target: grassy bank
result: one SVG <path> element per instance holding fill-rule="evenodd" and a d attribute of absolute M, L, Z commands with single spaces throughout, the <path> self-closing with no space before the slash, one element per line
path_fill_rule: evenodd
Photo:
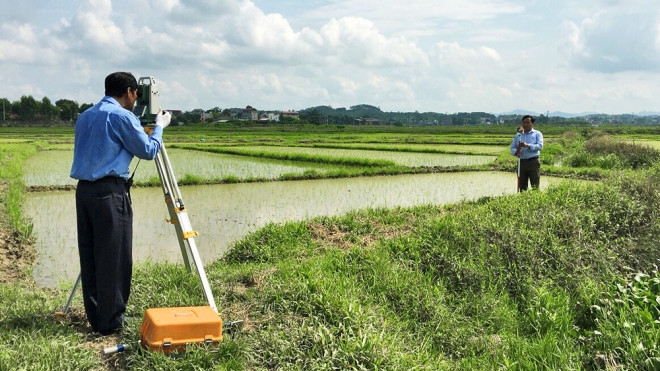
<path fill-rule="evenodd" d="M 419 370 L 528 370 L 657 369 L 660 365 L 660 279 L 656 270 L 660 224 L 660 166 L 633 172 L 598 167 L 609 179 L 589 185 L 569 183 L 547 190 L 444 206 L 430 205 L 412 208 L 363 210 L 343 216 L 267 226 L 235 244 L 224 258 L 209 265 L 207 271 L 223 320 L 244 320 L 241 330 L 228 335 L 219 346 L 191 346 L 184 355 L 173 357 L 136 350 L 111 356 L 101 356 L 100 348 L 121 343 L 137 344 L 139 323 L 145 308 L 205 304 L 198 281 L 180 266 L 171 264 L 144 264 L 136 267 L 128 314 L 137 318 L 121 335 L 101 338 L 89 332 L 78 296 L 71 316 L 61 323 L 53 314 L 65 304 L 70 286 L 53 291 L 36 287 L 25 271 L 22 279 L 0 284 L 0 369 L 59 370 L 131 369 L 185 370 L 202 369 L 235 370 L 283 369 L 304 370 L 352 369 Z M 13 151 L 1 152 L 0 173 L 4 184 L 20 187 L 20 161 L 14 165 Z M 2 217 L 3 230 L 14 235 L 27 223 Z M 20 203 L 20 194 L 3 193 L 3 203 Z M 568 154 L 573 144 L 577 153 L 585 148 L 567 141 L 559 152 Z M 20 145 L 26 157 L 33 147 Z"/>
<path fill-rule="evenodd" d="M 260 305 L 247 316 L 259 324 L 255 332 L 244 333 L 246 354 L 256 358 L 254 365 L 300 369 L 349 368 L 418 369 L 597 369 L 606 366 L 635 370 L 658 362 L 658 331 L 657 274 L 653 273 L 657 255 L 657 175 L 649 178 L 624 177 L 598 186 L 565 185 L 543 193 L 533 193 L 456 205 L 445 209 L 434 206 L 395 210 L 371 210 L 343 217 L 267 228 L 238 244 L 216 268 L 225 273 L 237 268 L 251 272 L 238 282 L 253 283 L 238 299 L 231 293 L 221 299 L 230 304 L 259 297 Z M 634 271 L 648 272 L 652 277 L 638 280 L 624 278 Z M 640 286 L 637 293 L 625 288 Z"/>
<path fill-rule="evenodd" d="M 321 218 L 304 222 L 268 226 L 237 244 L 225 257 L 206 268 L 224 320 L 244 319 L 243 328 L 217 347 L 191 347 L 185 356 L 176 358 L 139 351 L 104 358 L 98 352 L 108 341 L 90 334 L 79 312 L 71 322 L 59 323 L 52 314 L 65 301 L 67 292 L 42 290 L 25 283 L 3 285 L 0 290 L 1 312 L 0 369 L 19 364 L 29 369 L 93 369 L 117 363 L 119 369 L 381 369 L 398 370 L 421 369 L 548 369 L 652 369 L 660 359 L 658 347 L 658 279 L 655 269 L 658 253 L 658 175 L 627 176 L 595 186 L 570 184 L 548 190 L 445 207 L 431 206 L 390 210 L 368 210 L 336 218 Z M 181 267 L 168 264 L 149 264 L 137 267 L 129 314 L 138 317 L 149 307 L 205 304 L 198 282 Z M 135 344 L 139 338 L 137 322 L 113 342 Z"/>
<path fill-rule="evenodd" d="M 22 173 L 22 166 L 25 159 L 37 152 L 37 146 L 7 143 L 0 146 L 0 207 L 2 211 L 0 215 L 0 269 L 2 276 L 0 282 L 11 281 L 26 274 L 31 267 L 34 256 L 34 251 L 31 247 L 33 240 L 31 223 L 23 217 L 21 208 L 24 192 L 24 186 L 21 179 Z"/>

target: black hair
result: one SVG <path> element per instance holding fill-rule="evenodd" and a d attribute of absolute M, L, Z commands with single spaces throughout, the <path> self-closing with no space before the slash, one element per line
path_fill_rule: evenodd
<path fill-rule="evenodd" d="M 137 90 L 138 87 L 136 78 L 130 73 L 126 72 L 116 72 L 107 76 L 105 80 L 105 95 L 113 97 L 122 97 L 126 92 L 128 87 L 132 90 Z"/>
<path fill-rule="evenodd" d="M 525 115 L 523 116 L 521 121 L 523 121 L 527 118 L 530 118 L 532 123 L 535 123 L 535 118 L 533 116 L 529 115 Z"/>

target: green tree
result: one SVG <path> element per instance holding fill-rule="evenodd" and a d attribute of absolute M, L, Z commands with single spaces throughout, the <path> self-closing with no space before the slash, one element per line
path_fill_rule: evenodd
<path fill-rule="evenodd" d="M 76 119 L 79 113 L 79 107 L 77 102 L 71 100 L 65 99 L 61 99 L 56 101 L 55 105 L 59 108 L 59 116 L 61 120 L 66 121 L 71 121 Z"/>
<path fill-rule="evenodd" d="M 36 116 L 40 110 L 40 103 L 31 96 L 22 96 L 19 101 L 13 103 L 13 107 L 14 113 L 18 114 L 19 120 L 23 121 L 27 121 L 34 120 Z"/>
<path fill-rule="evenodd" d="M 302 124 L 301 119 L 287 115 L 280 115 L 280 124 L 287 125 L 297 125 Z"/>
<path fill-rule="evenodd" d="M 232 118 L 232 113 L 230 109 L 227 108 L 222 111 L 221 116 L 223 118 Z"/>
<path fill-rule="evenodd" d="M 2 120 L 5 121 L 9 118 L 9 116 L 11 113 L 12 105 L 11 103 L 8 99 L 4 98 L 0 99 L 0 100 L 2 107 Z"/>
<path fill-rule="evenodd" d="M 49 98 L 45 97 L 44 97 L 41 102 L 40 107 L 40 112 L 41 117 L 50 120 L 56 117 L 58 112 L 58 108 L 52 104 Z"/>
<path fill-rule="evenodd" d="M 321 116 L 318 109 L 314 108 L 314 109 L 304 114 L 305 115 L 301 114 L 301 118 L 315 125 L 320 125 L 321 123 Z"/>
<path fill-rule="evenodd" d="M 83 103 L 80 107 L 78 112 L 81 113 L 82 113 L 93 106 L 93 104 L 89 103 Z"/>
<path fill-rule="evenodd" d="M 221 117 L 222 111 L 219 107 L 214 107 L 214 108 L 206 112 L 212 114 L 212 121 L 216 121 L 217 120 Z"/>

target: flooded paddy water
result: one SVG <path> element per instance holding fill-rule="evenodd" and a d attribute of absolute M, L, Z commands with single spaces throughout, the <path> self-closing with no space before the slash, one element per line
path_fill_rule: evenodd
<path fill-rule="evenodd" d="M 231 175 L 240 179 L 255 178 L 275 178 L 285 173 L 302 174 L 307 170 L 314 170 L 322 174 L 326 169 L 337 167 L 320 164 L 302 164 L 291 161 L 280 161 L 196 151 L 169 149 L 167 151 L 178 180 L 188 174 L 203 178 L 213 179 Z M 69 177 L 70 168 L 73 156 L 73 150 L 59 150 L 57 151 L 45 151 L 39 152 L 26 163 L 23 179 L 26 185 L 46 186 L 51 185 L 75 185 L 77 181 Z M 153 161 L 138 161 L 134 159 L 130 167 L 131 174 L 137 168 L 135 175 L 135 181 L 147 181 L 152 178 L 159 179 Z"/>
<path fill-rule="evenodd" d="M 265 159 L 252 157 L 168 148 L 168 154 L 177 178 L 181 179 L 188 174 L 207 179 L 221 179 L 226 176 L 233 176 L 239 179 L 257 178 L 266 179 L 275 179 L 284 174 L 302 174 L 306 171 L 312 170 L 321 173 L 341 167 L 336 165 Z M 348 156 L 390 160 L 405 166 L 460 166 L 485 164 L 494 160 L 496 156 L 474 156 L 402 152 L 352 150 L 279 147 L 241 147 L 278 153 L 277 152 L 320 154 L 332 156 Z M 72 150 L 40 151 L 26 162 L 23 177 L 25 184 L 29 186 L 76 185 L 76 180 L 70 178 L 69 173 L 73 154 Z M 136 167 L 135 181 L 159 180 L 153 162 L 133 160 L 130 167 L 131 174 Z"/>
<path fill-rule="evenodd" d="M 465 172 L 352 178 L 224 184 L 201 186 L 180 186 L 193 228 L 200 234 L 195 239 L 202 259 L 207 263 L 221 257 L 233 243 L 267 224 L 302 220 L 319 216 L 337 216 L 357 209 L 404 207 L 428 204 L 444 204 L 514 193 L 516 184 L 515 174 L 499 172 Z M 24 215 L 33 221 L 38 257 L 33 273 L 35 279 L 40 285 L 52 287 L 63 281 L 73 281 L 79 272 L 74 191 L 29 192 L 24 202 Z M 173 170 L 179 179 L 188 174 L 205 179 L 220 179 L 229 175 L 240 179 L 276 179 L 283 174 L 302 174 L 309 169 L 320 173 L 338 166 L 184 150 L 175 148 L 168 150 Z M 133 256 L 135 262 L 155 261 L 183 262 L 174 227 L 165 220 L 169 217 L 161 187 L 138 187 L 132 189 L 134 217 L 134 243 Z M 495 156 L 468 156 L 412 152 L 329 149 L 253 146 L 259 150 L 301 152 L 331 156 L 355 156 L 390 160 L 409 166 L 435 165 L 448 166 L 482 164 L 493 160 Z M 76 181 L 68 177 L 73 151 L 67 147 L 56 150 L 41 151 L 27 161 L 24 170 L 24 182 L 29 186 L 51 186 L 74 185 Z M 158 180 L 153 161 L 141 161 L 135 176 L 138 181 Z M 557 178 L 543 177 L 542 188 L 562 180 Z M 135 169 L 136 161 L 129 168 Z"/>
<path fill-rule="evenodd" d="M 318 216 L 337 216 L 356 209 L 454 203 L 463 200 L 472 200 L 487 196 L 496 196 L 515 193 L 516 178 L 514 173 L 494 172 L 466 172 L 315 180 L 228 184 L 204 186 L 182 186 L 181 191 L 194 229 L 199 232 L 196 242 L 202 258 L 207 263 L 220 257 L 232 243 L 267 224 L 301 220 Z M 34 270 L 34 278 L 40 285 L 53 287 L 63 280 L 74 280 L 79 270 L 76 242 L 75 199 L 73 191 L 30 192 L 25 199 L 24 215 L 33 220 L 38 258 Z M 182 259 L 174 227 L 165 221 L 168 215 L 161 188 L 153 187 L 132 189 L 134 216 L 134 261 L 168 261 L 181 263 Z M 560 182 L 560 178 L 542 177 L 542 188 Z"/>

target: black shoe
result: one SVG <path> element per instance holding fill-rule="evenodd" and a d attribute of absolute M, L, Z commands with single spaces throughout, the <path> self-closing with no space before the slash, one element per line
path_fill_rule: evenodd
<path fill-rule="evenodd" d="M 116 328 L 105 330 L 101 330 L 97 331 L 102 335 L 104 336 L 111 335 L 116 333 L 120 333 L 123 329 L 127 327 L 134 322 L 134 317 L 129 317 L 121 315 L 120 318 L 119 324 Z"/>
<path fill-rule="evenodd" d="M 107 330 L 103 330 L 97 331 L 103 336 L 107 336 L 115 334 L 121 332 L 122 328 L 123 330 L 122 326 L 119 326 L 119 327 L 112 329 Z"/>

